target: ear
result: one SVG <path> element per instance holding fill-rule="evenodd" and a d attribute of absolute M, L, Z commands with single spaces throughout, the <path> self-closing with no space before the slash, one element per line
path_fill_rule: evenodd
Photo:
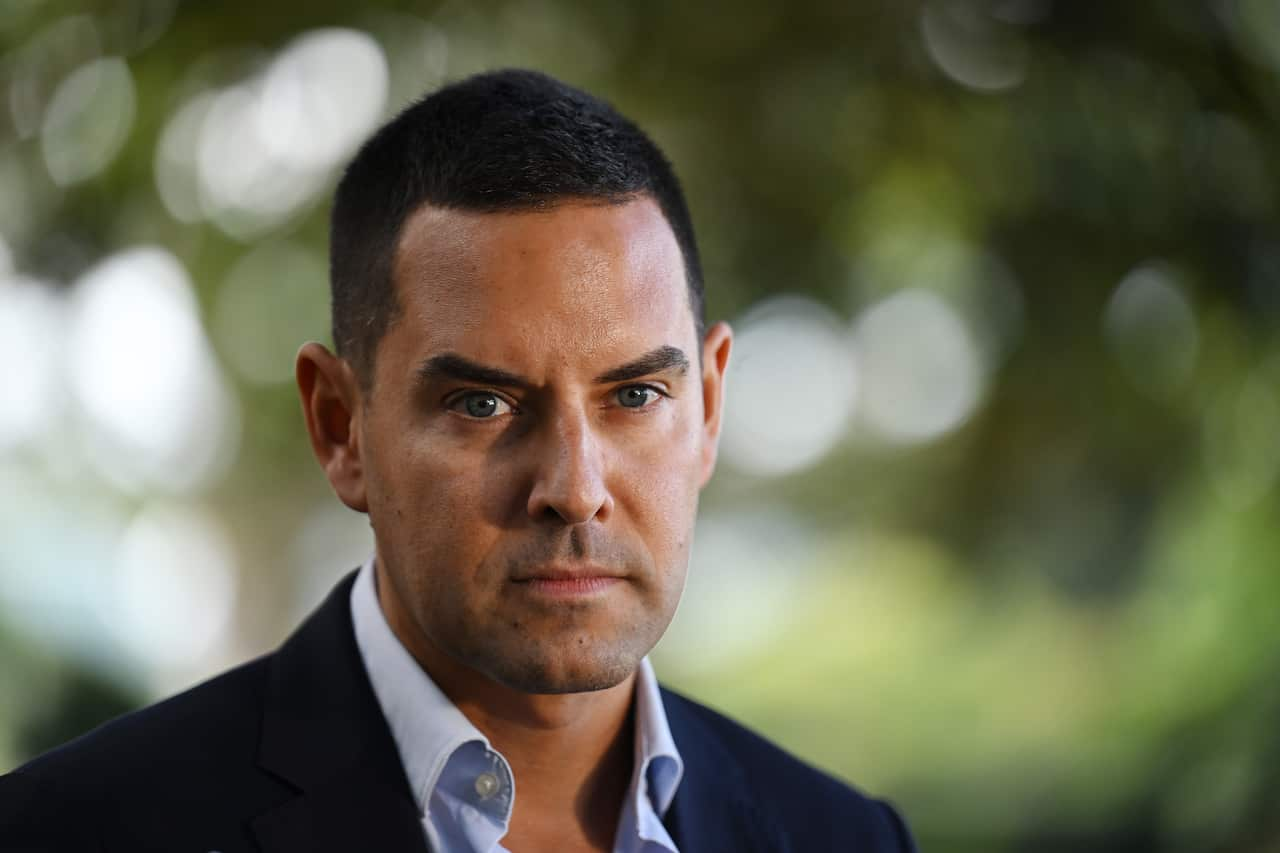
<path fill-rule="evenodd" d="M 717 322 L 708 330 L 702 344 L 702 389 L 704 414 L 702 455 L 699 488 L 704 487 L 714 471 L 722 420 L 726 373 L 732 345 L 732 330 L 725 322 Z"/>
<path fill-rule="evenodd" d="M 296 357 L 295 373 L 312 449 L 339 499 L 351 509 L 367 513 L 368 508 L 360 441 L 361 389 L 350 365 L 319 343 L 309 342 L 302 346 Z"/>

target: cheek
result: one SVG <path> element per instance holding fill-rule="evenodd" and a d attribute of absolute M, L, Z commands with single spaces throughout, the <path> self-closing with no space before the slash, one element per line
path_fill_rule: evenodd
<path fill-rule="evenodd" d="M 443 515 L 459 512 L 477 503 L 484 485 L 483 470 L 473 449 L 456 447 L 445 429 L 432 429 L 415 432 L 406 428 L 398 431 L 394 438 L 379 445 L 375 466 L 378 473 L 380 497 L 385 505 L 402 514 L 413 513 L 418 523 L 431 523 Z"/>
<path fill-rule="evenodd" d="M 667 433 L 661 441 L 640 443 L 623 449 L 621 466 L 622 476 L 619 486 L 627 496 L 626 504 L 663 570 L 682 567 L 681 557 L 687 552 L 698 496 L 700 445 L 696 430 L 687 427 Z"/>
<path fill-rule="evenodd" d="M 381 545 L 396 555 L 397 561 L 413 572 L 415 584 L 428 582 L 427 575 L 452 575 L 475 566 L 497 527 L 495 508 L 503 497 L 498 493 L 505 479 L 488 470 L 476 453 L 460 452 L 438 436 L 413 437 L 402 433 L 394 442 L 380 446 L 369 476 L 369 515 Z"/>

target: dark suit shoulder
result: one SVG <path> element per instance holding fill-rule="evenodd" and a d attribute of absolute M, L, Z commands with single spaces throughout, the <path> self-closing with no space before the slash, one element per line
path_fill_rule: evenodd
<path fill-rule="evenodd" d="M 873 851 L 914 851 L 915 845 L 901 817 L 889 803 L 867 795 L 859 789 L 812 766 L 738 722 L 710 708 L 664 687 L 663 697 L 668 716 L 681 718 L 702 729 L 701 735 L 722 747 L 724 761 L 731 762 L 741 770 L 744 784 L 757 810 L 774 818 L 789 848 L 796 851 L 853 849 Z M 677 734 L 677 745 L 683 756 L 687 748 Z M 708 750 L 706 741 L 696 747 L 700 753 Z"/>
<path fill-rule="evenodd" d="M 234 758 L 226 750 L 242 753 L 245 761 L 251 763 L 258 738 L 253 734 L 260 725 L 262 694 L 269 657 L 262 657 L 234 668 L 164 700 L 116 718 L 71 741 L 31 760 L 18 770 L 33 778 L 49 779 L 100 774 L 133 776 L 158 765 L 189 766 L 202 758 L 225 763 Z"/>
<path fill-rule="evenodd" d="M 96 851 L 101 849 L 96 820 L 81 804 L 62 792 L 52 783 L 32 776 L 21 769 L 0 777 L 0 849 L 10 853 L 50 853 L 54 851 Z"/>
<path fill-rule="evenodd" d="M 126 838 L 134 850 L 152 849 L 131 832 L 133 827 L 152 826 L 156 838 L 179 839 L 187 829 L 198 832 L 207 828 L 208 802 L 249 809 L 267 807 L 288 795 L 288 788 L 255 768 L 269 656 L 246 663 L 163 701 L 120 717 L 36 758 L 0 779 L 0 850 L 39 850 L 98 849 L 99 844 Z M 239 826 L 214 836 L 247 842 Z M 222 848 L 236 849 L 240 843 L 227 843 Z"/>

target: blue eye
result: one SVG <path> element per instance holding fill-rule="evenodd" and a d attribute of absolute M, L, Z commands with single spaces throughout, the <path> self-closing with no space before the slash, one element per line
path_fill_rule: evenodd
<path fill-rule="evenodd" d="M 455 400 L 451 407 L 457 409 L 460 403 L 461 411 L 470 417 L 478 419 L 489 419 L 497 415 L 510 413 L 512 409 L 511 405 L 494 393 L 488 392 L 473 392 L 462 395 Z"/>
<path fill-rule="evenodd" d="M 642 385 L 630 385 L 617 390 L 617 398 L 620 405 L 626 408 L 642 408 L 658 397 L 658 392 L 650 386 Z"/>

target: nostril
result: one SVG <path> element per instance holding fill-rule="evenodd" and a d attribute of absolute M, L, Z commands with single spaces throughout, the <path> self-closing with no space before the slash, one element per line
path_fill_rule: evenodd
<path fill-rule="evenodd" d="M 553 505 L 546 505 L 541 514 L 541 518 L 546 521 L 555 522 L 566 522 L 568 521 Z"/>

